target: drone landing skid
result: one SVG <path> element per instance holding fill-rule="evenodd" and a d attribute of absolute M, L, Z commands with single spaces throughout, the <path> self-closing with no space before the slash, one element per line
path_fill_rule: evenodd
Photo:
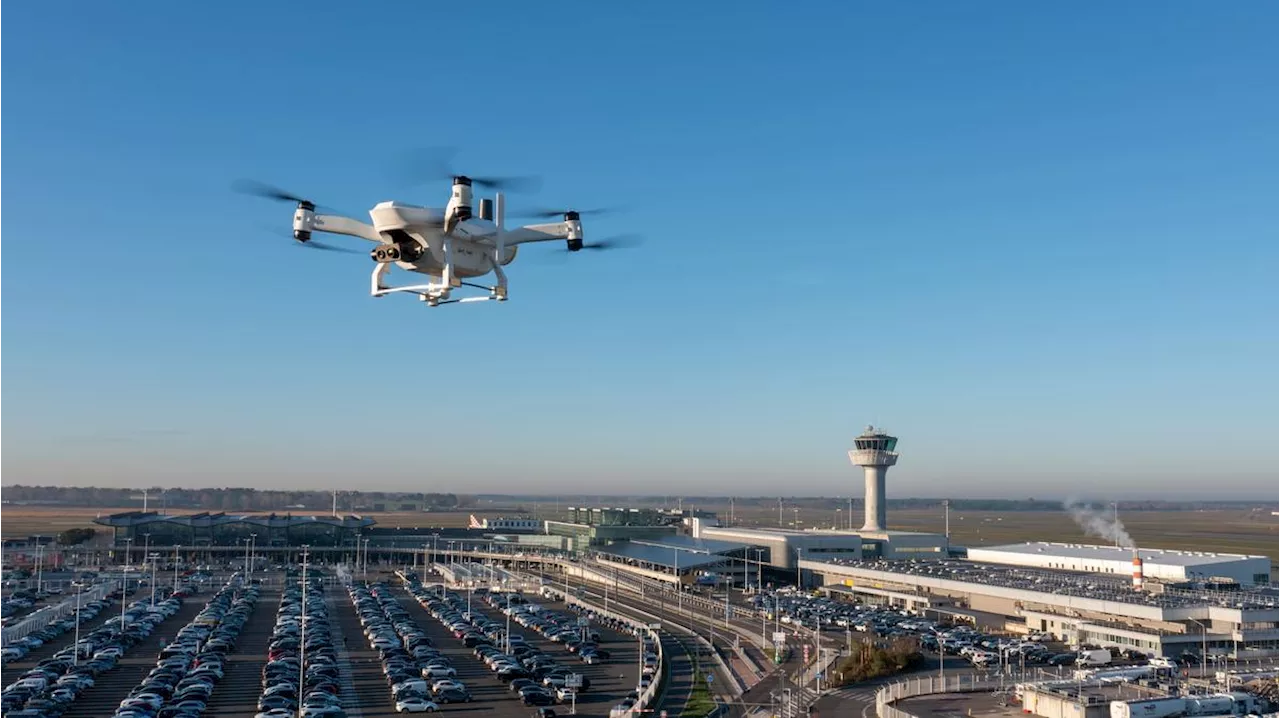
<path fill-rule="evenodd" d="M 495 300 L 505 302 L 508 298 L 506 277 L 500 266 L 493 262 L 493 269 L 498 280 L 497 286 L 489 286 L 467 282 L 457 282 L 458 286 L 484 290 L 489 293 L 485 296 L 472 296 L 451 298 L 453 290 L 457 288 L 444 278 L 424 284 L 393 286 L 383 285 L 382 278 L 389 270 L 391 265 L 383 263 L 376 266 L 372 275 L 372 297 L 379 297 L 398 292 L 415 294 L 430 307 L 456 303 L 468 303 Z"/>

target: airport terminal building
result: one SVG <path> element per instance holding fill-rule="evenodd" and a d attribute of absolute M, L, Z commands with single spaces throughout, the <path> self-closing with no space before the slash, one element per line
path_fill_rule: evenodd
<path fill-rule="evenodd" d="M 145 543 L 153 546 L 216 547 L 233 547 L 253 539 L 257 546 L 283 548 L 307 545 L 318 547 L 354 547 L 360 535 L 376 522 L 371 518 L 356 515 L 340 516 L 305 516 L 286 514 L 247 514 L 205 513 L 172 515 L 155 512 L 125 512 L 97 518 L 94 523 L 112 528 L 114 546 L 121 547 L 131 544 L 140 549 Z"/>

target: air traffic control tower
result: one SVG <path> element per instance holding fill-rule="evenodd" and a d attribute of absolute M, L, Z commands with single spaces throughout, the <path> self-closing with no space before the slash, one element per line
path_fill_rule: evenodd
<path fill-rule="evenodd" d="M 898 455 L 895 450 L 898 439 L 870 426 L 863 433 L 855 439 L 855 449 L 848 452 L 852 465 L 863 467 L 865 474 L 865 514 L 864 525 L 861 530 L 869 532 L 882 532 L 887 530 L 885 495 L 887 469 L 897 463 Z"/>

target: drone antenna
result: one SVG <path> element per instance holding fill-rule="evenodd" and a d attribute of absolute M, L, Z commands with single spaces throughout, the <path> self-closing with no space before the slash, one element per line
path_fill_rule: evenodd
<path fill-rule="evenodd" d="M 500 266 L 505 256 L 505 228 L 504 224 L 505 216 L 505 200 L 504 195 L 501 191 L 495 193 L 495 205 L 496 247 L 495 266 Z"/>

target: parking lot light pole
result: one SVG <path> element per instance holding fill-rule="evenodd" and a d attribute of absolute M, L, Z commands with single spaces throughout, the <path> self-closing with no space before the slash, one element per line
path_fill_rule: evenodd
<path fill-rule="evenodd" d="M 120 630 L 124 632 L 127 601 L 127 583 L 128 565 L 122 568 L 121 589 L 121 603 Z"/>
<path fill-rule="evenodd" d="M 301 626 L 299 646 L 300 652 L 299 682 L 297 687 L 298 705 L 298 718 L 303 718 L 303 706 L 302 697 L 304 693 L 306 658 L 306 649 L 305 645 L 306 629 L 308 621 L 306 613 L 308 588 L 307 577 L 309 546 L 304 544 L 302 548 L 302 561 L 301 582 L 302 586 L 301 609 Z"/>
<path fill-rule="evenodd" d="M 83 580 L 82 581 L 72 582 L 72 586 L 76 588 L 75 625 L 73 659 L 72 663 L 73 667 L 78 665 L 78 661 L 80 649 L 79 643 L 80 639 L 81 607 L 81 594 L 84 584 Z"/>
<path fill-rule="evenodd" d="M 1202 668 L 1201 677 L 1203 678 L 1207 670 L 1207 629 L 1206 625 L 1197 619 L 1191 618 L 1190 620 L 1195 623 L 1201 628 L 1202 640 L 1202 649 L 1201 658 Z"/>
<path fill-rule="evenodd" d="M 38 545 L 37 556 L 37 594 L 42 593 L 43 560 L 44 546 L 43 543 Z"/>
<path fill-rule="evenodd" d="M 157 575 L 157 560 L 160 554 L 156 553 L 153 553 L 149 555 L 152 565 L 151 590 L 151 600 L 150 598 L 151 607 L 154 608 L 155 604 L 155 594 Z"/>
<path fill-rule="evenodd" d="M 175 545 L 174 560 L 174 571 L 172 592 L 176 593 L 178 589 L 179 558 L 179 552 L 180 546 Z"/>

